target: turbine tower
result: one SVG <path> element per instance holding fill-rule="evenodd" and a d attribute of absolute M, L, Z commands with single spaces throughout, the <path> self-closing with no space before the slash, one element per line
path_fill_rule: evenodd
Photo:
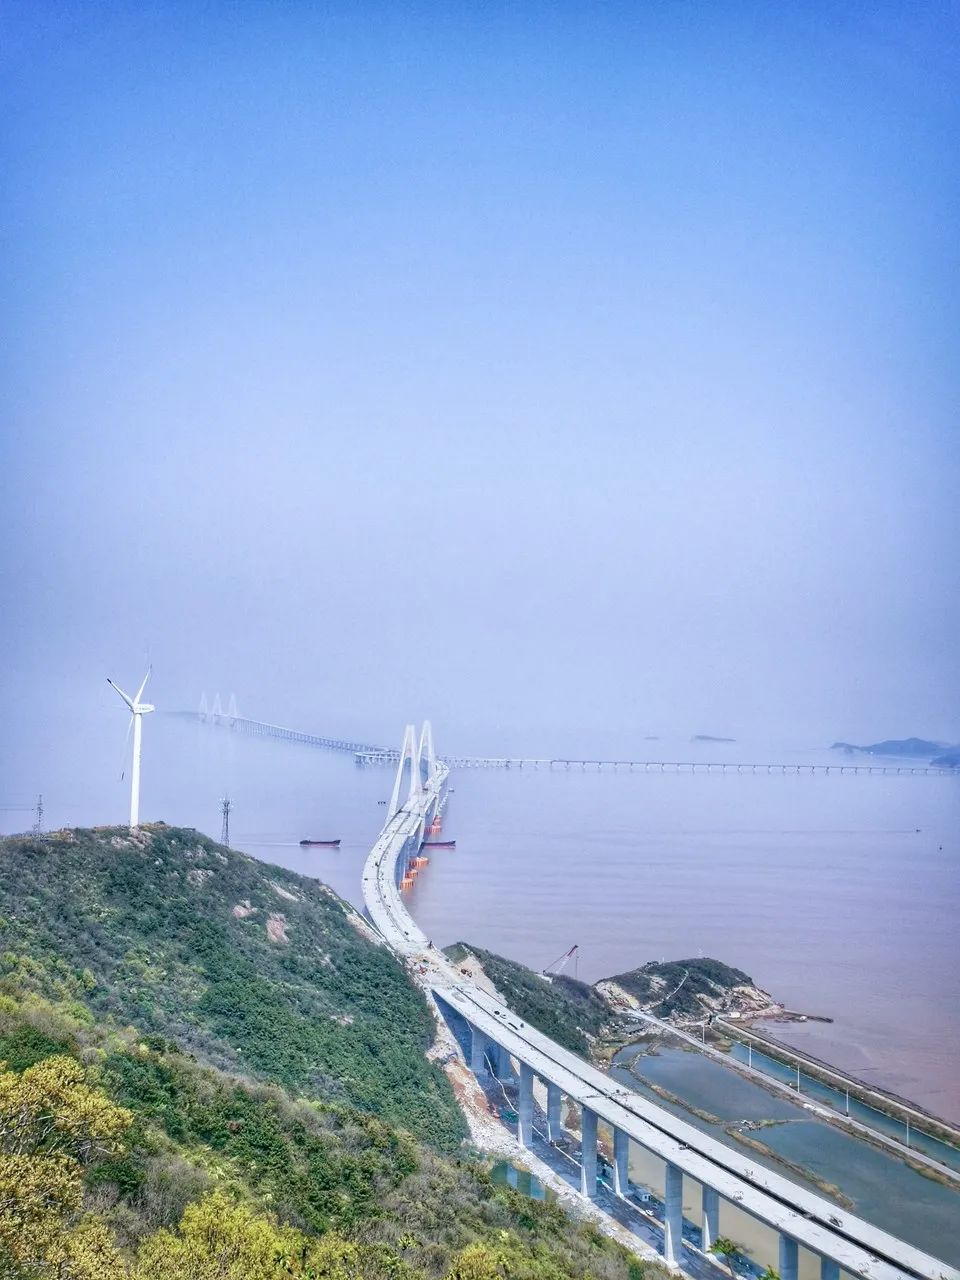
<path fill-rule="evenodd" d="M 108 677 L 108 682 L 130 709 L 133 732 L 133 750 L 130 819 L 130 830 L 137 830 L 139 823 L 139 804 L 142 730 L 142 716 L 155 710 L 154 705 L 140 701 L 152 668 L 149 668 L 136 695 L 132 698 Z"/>

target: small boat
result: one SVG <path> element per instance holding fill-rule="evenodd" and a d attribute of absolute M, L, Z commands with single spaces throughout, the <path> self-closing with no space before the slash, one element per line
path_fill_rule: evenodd
<path fill-rule="evenodd" d="M 421 848 L 431 848 L 452 849 L 456 848 L 456 840 L 426 840 L 421 843 Z"/>
<path fill-rule="evenodd" d="M 326 840 L 301 839 L 299 843 L 301 847 L 312 847 L 339 848 L 341 841 L 340 839 Z"/>

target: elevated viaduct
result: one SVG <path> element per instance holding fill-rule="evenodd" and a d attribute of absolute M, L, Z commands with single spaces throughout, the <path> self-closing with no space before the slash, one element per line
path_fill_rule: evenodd
<path fill-rule="evenodd" d="M 519 1080 L 518 1139 L 529 1147 L 533 1137 L 535 1077 L 546 1086 L 548 1135 L 552 1141 L 561 1135 L 561 1104 L 564 1096 L 579 1109 L 581 1134 L 580 1191 L 587 1198 L 596 1196 L 598 1172 L 597 1126 L 601 1122 L 612 1132 L 614 1191 L 627 1195 L 630 1143 L 636 1143 L 665 1162 L 664 1259 L 671 1266 L 680 1266 L 683 1243 L 683 1176 L 693 1179 L 701 1186 L 702 1238 L 704 1251 L 718 1238 L 720 1200 L 728 1201 L 777 1232 L 780 1280 L 797 1280 L 800 1246 L 819 1257 L 822 1280 L 836 1280 L 841 1271 L 870 1280 L 960 1280 L 959 1271 L 737 1152 L 616 1081 L 521 1020 L 515 1012 L 465 977 L 432 945 L 405 908 L 400 887 L 407 878 L 412 859 L 418 857 L 425 830 L 440 807 L 449 766 L 434 755 L 429 725 L 425 725 L 418 749 L 412 725 L 407 728 L 386 823 L 368 857 L 363 872 L 363 895 L 368 914 L 389 947 L 401 958 L 415 962 L 439 1008 L 455 1010 L 471 1028 L 470 1066 L 480 1078 L 492 1069 L 515 1072 Z"/>

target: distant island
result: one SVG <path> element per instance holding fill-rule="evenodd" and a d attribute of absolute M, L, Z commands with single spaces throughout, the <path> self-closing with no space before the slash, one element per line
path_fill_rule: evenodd
<path fill-rule="evenodd" d="M 913 737 L 901 740 L 886 740 L 873 744 L 861 745 L 838 741 L 833 743 L 831 749 L 852 753 L 857 752 L 872 755 L 926 760 L 936 767 L 960 767 L 960 745 L 952 746 L 939 742 Z"/>
<path fill-rule="evenodd" d="M 720 743 L 735 743 L 736 739 L 727 737 L 723 737 L 701 734 L 696 734 L 691 740 L 695 742 Z"/>

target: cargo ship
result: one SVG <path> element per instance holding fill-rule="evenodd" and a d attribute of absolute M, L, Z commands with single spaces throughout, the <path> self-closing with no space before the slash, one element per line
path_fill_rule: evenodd
<path fill-rule="evenodd" d="M 427 848 L 456 849 L 456 840 L 426 840 L 421 843 L 421 849 Z"/>
<path fill-rule="evenodd" d="M 312 847 L 335 848 L 339 848 L 341 839 L 325 840 L 301 839 L 299 843 L 301 847 Z"/>

